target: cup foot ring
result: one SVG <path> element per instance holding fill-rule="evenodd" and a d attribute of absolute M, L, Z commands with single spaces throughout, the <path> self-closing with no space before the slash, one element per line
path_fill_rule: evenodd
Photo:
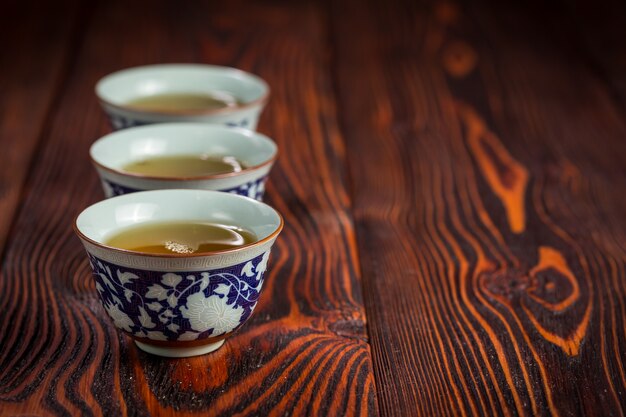
<path fill-rule="evenodd" d="M 139 349 L 151 354 L 164 357 L 179 358 L 197 356 L 212 352 L 220 348 L 224 344 L 225 340 L 221 340 L 217 342 L 200 346 L 188 347 L 169 347 L 152 345 L 140 342 L 135 340 L 135 343 Z"/>

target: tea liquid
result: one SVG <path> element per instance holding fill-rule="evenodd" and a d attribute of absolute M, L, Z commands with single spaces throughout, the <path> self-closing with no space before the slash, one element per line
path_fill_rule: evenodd
<path fill-rule="evenodd" d="M 257 238 L 253 232 L 236 226 L 211 223 L 177 222 L 167 222 L 159 223 L 155 222 L 134 226 L 121 231 L 110 238 L 105 242 L 108 246 L 139 252 L 159 254 L 190 254 L 210 252 L 231 249 L 255 242 Z"/>
<path fill-rule="evenodd" d="M 186 93 L 168 93 L 166 94 L 157 94 L 134 99 L 127 102 L 126 106 L 141 110 L 166 112 L 216 110 L 229 107 L 235 107 L 240 104 L 237 99 L 226 94 L 214 95 L 208 94 Z"/>
<path fill-rule="evenodd" d="M 132 173 L 154 176 L 171 177 L 191 177 L 238 172 L 244 169 L 245 165 L 233 157 L 229 156 L 221 157 L 205 155 L 180 155 L 178 156 L 166 156 L 150 158 L 133 162 L 124 166 L 122 170 Z"/>

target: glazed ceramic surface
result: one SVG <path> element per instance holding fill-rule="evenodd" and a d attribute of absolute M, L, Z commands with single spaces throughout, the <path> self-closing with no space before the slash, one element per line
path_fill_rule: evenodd
<path fill-rule="evenodd" d="M 106 197 L 110 197 L 144 190 L 167 189 L 203 189 L 228 192 L 262 200 L 266 181 L 278 152 L 276 144 L 266 136 L 249 130 L 194 123 L 182 123 L 180 124 L 162 124 L 132 128 L 112 133 L 97 140 L 90 149 L 90 156 L 101 179 Z M 234 156 L 248 167 L 240 172 L 187 178 L 171 178 L 147 176 L 125 172 L 122 168 L 130 163 L 152 157 L 183 155 L 203 155 Z"/>
<path fill-rule="evenodd" d="M 240 327 L 251 315 L 259 298 L 268 266 L 270 250 L 283 224 L 279 214 L 269 206 L 249 198 L 218 192 L 198 190 L 161 190 L 136 193 L 105 200 L 88 207 L 76 218 L 75 229 L 87 252 L 100 299 L 104 308 L 116 327 L 131 336 L 143 350 L 160 355 L 176 357 L 203 354 L 219 348 L 226 336 Z M 125 228 L 149 222 L 182 221 L 180 220 L 238 225 L 254 232 L 259 240 L 255 243 L 231 250 L 195 255 L 166 255 L 146 254 L 113 248 L 106 245 L 107 238 Z"/>
<path fill-rule="evenodd" d="M 130 68 L 113 73 L 101 79 L 96 86 L 96 93 L 104 110 L 108 116 L 114 129 L 122 129 L 130 127 L 156 123 L 179 122 L 196 122 L 225 125 L 231 127 L 238 127 L 256 130 L 259 117 L 266 104 L 269 94 L 269 87 L 265 81 L 254 75 L 234 68 L 218 66 L 194 64 L 163 64 Z M 139 97 L 171 93 L 201 93 L 214 94 L 225 93 L 237 98 L 242 104 L 236 107 L 205 111 L 167 112 L 144 111 L 127 107 L 128 102 Z"/>

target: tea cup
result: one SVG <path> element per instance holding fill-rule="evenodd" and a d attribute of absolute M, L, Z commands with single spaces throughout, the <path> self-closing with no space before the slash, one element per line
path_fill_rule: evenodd
<path fill-rule="evenodd" d="M 255 130 L 257 126 L 259 117 L 267 102 L 270 90 L 268 84 L 258 76 L 235 68 L 221 66 L 197 64 L 161 64 L 129 68 L 112 73 L 100 79 L 96 85 L 95 91 L 103 109 L 109 118 L 113 129 L 117 130 L 146 124 L 176 122 L 196 122 L 225 125 L 231 127 L 240 127 Z M 228 107 L 207 109 L 148 110 L 132 105 L 133 101 L 141 98 L 152 97 L 164 94 L 205 94 L 213 96 L 225 95 L 237 99 L 236 104 Z"/>
<path fill-rule="evenodd" d="M 267 272 L 270 250 L 283 226 L 283 220 L 279 213 L 267 205 L 246 197 L 205 190 L 159 190 L 135 193 L 101 201 L 87 208 L 77 216 L 73 226 L 87 253 L 100 300 L 113 325 L 132 338 L 140 349 L 153 354 L 168 357 L 183 357 L 199 355 L 211 352 L 222 346 L 225 339 L 244 324 L 249 318 L 257 304 Z M 251 231 L 258 237 L 253 243 L 215 252 L 185 254 L 176 253 L 166 254 L 147 253 L 113 247 L 107 244 L 110 237 L 128 228 L 148 224 L 180 221 L 217 223 L 235 225 Z"/>
<path fill-rule="evenodd" d="M 126 129 L 109 134 L 95 141 L 90 150 L 90 157 L 100 177 L 106 198 L 138 191 L 161 189 L 202 189 L 228 192 L 262 200 L 265 188 L 265 183 L 278 153 L 277 145 L 268 137 L 259 133 L 244 129 L 197 123 L 172 123 L 137 127 Z M 124 167 L 134 162 L 158 157 L 191 156 L 210 155 L 234 157 L 244 165 L 241 171 L 195 176 L 179 177 L 148 175 L 126 171 Z"/>

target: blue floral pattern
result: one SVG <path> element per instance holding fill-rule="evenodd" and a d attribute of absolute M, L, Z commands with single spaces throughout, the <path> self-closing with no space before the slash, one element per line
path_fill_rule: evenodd
<path fill-rule="evenodd" d="M 117 196 L 137 192 L 141 190 L 121 185 L 108 180 L 103 179 L 103 181 L 105 188 L 108 188 L 112 196 Z"/>
<path fill-rule="evenodd" d="M 256 180 L 243 184 L 240 186 L 232 188 L 220 190 L 219 191 L 246 196 L 261 201 L 265 191 L 265 184 L 267 180 L 267 175 Z M 104 187 L 109 189 L 111 196 L 117 196 L 137 192 L 141 190 L 121 185 L 105 179 L 103 179 Z"/>
<path fill-rule="evenodd" d="M 249 124 L 249 120 L 247 119 L 242 119 L 242 120 L 238 122 L 234 122 L 230 121 L 231 122 L 226 122 L 225 125 L 229 127 L 234 127 L 247 128 Z"/>
<path fill-rule="evenodd" d="M 222 335 L 233 331 L 242 325 L 250 316 L 256 305 L 262 285 L 269 255 L 268 251 L 251 260 L 234 266 L 210 271 L 188 272 L 154 272 L 123 267 L 107 262 L 89 254 L 89 259 L 102 305 L 117 327 L 134 336 L 164 341 L 188 341 Z"/>
<path fill-rule="evenodd" d="M 246 196 L 261 201 L 265 191 L 265 184 L 267 180 L 267 175 L 256 180 L 249 182 L 237 187 L 229 189 L 219 190 L 225 192 Z"/>
<path fill-rule="evenodd" d="M 107 113 L 111 125 L 114 130 L 119 130 L 137 126 L 149 125 L 150 124 L 159 123 L 157 122 L 151 122 L 141 121 L 134 119 L 121 116 L 119 114 Z M 230 121 L 222 123 L 226 126 L 231 127 L 249 128 L 250 124 L 249 119 L 245 118 L 239 121 Z"/>
<path fill-rule="evenodd" d="M 141 122 L 137 120 L 124 117 L 112 113 L 108 113 L 108 117 L 111 125 L 114 130 L 119 130 L 132 127 L 146 125 L 151 123 Z"/>

